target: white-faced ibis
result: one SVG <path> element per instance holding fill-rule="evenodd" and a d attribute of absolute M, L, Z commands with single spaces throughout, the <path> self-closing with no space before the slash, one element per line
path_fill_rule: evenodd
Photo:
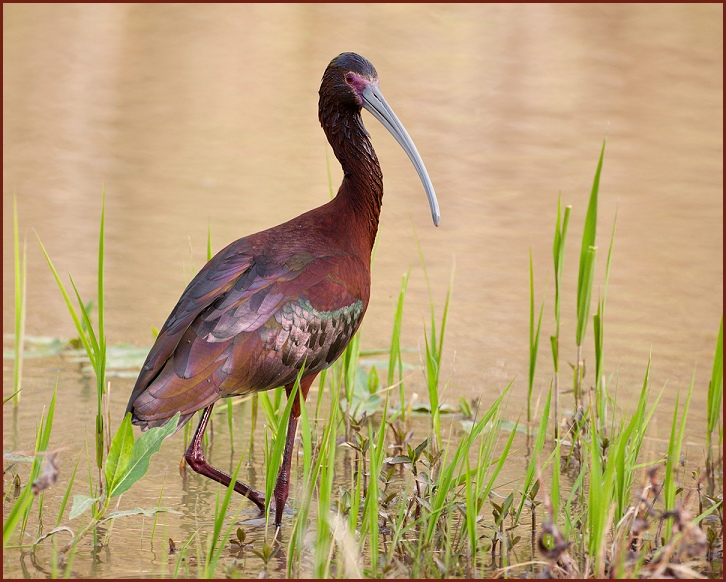
<path fill-rule="evenodd" d="M 360 325 L 369 301 L 371 253 L 378 227 L 383 193 L 381 169 L 360 115 L 364 107 L 389 130 L 410 157 L 425 187 L 435 225 L 439 225 L 439 210 L 435 192 L 424 165 L 410 137 L 381 94 L 376 70 L 369 61 L 354 53 L 343 53 L 331 61 L 324 73 L 319 94 L 319 120 L 345 175 L 335 199 L 287 222 L 233 242 L 210 260 L 191 281 L 163 326 L 141 370 L 127 406 L 134 424 L 147 428 L 163 425 L 180 411 L 179 428 L 199 410 L 205 410 L 184 458 L 193 470 L 228 487 L 231 478 L 206 462 L 202 449 L 202 437 L 215 402 L 224 397 L 239 396 L 284 386 L 289 397 L 302 367 L 300 390 L 304 400 L 315 377 L 339 357 Z M 290 415 L 282 464 L 275 487 L 275 525 L 279 527 L 288 492 L 291 458 L 301 401 L 296 398 Z M 237 481 L 234 490 L 250 499 L 262 511 L 265 495 Z"/>

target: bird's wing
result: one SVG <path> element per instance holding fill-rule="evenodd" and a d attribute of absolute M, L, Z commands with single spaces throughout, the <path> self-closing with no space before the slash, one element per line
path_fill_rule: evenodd
<path fill-rule="evenodd" d="M 205 266 L 189 285 L 164 325 L 144 364 L 131 396 L 127 410 L 134 412 L 135 420 L 149 427 L 160 424 L 179 410 L 184 422 L 197 410 L 209 405 L 221 396 L 244 393 L 284 385 L 293 380 L 304 361 L 307 370 L 322 369 L 336 359 L 357 329 L 367 302 L 367 294 L 345 284 L 350 279 L 351 259 L 341 255 L 316 256 L 303 252 L 291 253 L 273 260 L 267 256 L 255 255 L 247 245 L 242 248 L 227 248 Z"/>
<path fill-rule="evenodd" d="M 133 403 L 138 395 L 145 390 L 177 346 L 182 335 L 202 310 L 206 308 L 232 288 L 241 275 L 247 271 L 253 262 L 253 255 L 246 249 L 235 249 L 233 245 L 229 245 L 215 256 L 200 270 L 187 287 L 161 329 L 144 363 L 131 395 L 126 412 L 131 411 Z"/>

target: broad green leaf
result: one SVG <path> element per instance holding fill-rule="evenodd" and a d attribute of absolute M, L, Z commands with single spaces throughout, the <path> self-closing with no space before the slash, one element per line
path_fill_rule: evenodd
<path fill-rule="evenodd" d="M 134 440 L 133 431 L 131 423 L 131 414 L 127 413 L 112 440 L 105 467 L 106 484 L 107 490 L 113 492 L 117 484 L 124 476 L 128 467 L 134 445 Z"/>
<path fill-rule="evenodd" d="M 96 497 L 92 497 L 82 494 L 75 494 L 73 500 L 73 504 L 70 511 L 69 518 L 71 520 L 81 515 L 91 508 L 95 502 L 101 498 Z"/>
<path fill-rule="evenodd" d="M 180 413 L 178 413 L 163 426 L 151 428 L 147 432 L 143 433 L 135 443 L 133 447 L 127 469 L 122 478 L 117 481 L 114 489 L 110 491 L 110 498 L 115 497 L 125 492 L 136 482 L 143 477 L 148 469 L 151 456 L 159 450 L 164 439 L 174 433 L 177 427 Z"/>

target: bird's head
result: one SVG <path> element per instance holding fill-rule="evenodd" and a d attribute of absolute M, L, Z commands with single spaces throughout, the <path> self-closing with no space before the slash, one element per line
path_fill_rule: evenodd
<path fill-rule="evenodd" d="M 378 75 L 373 65 L 366 59 L 355 53 L 347 52 L 339 55 L 331 61 L 324 73 L 319 93 L 320 97 L 319 114 L 322 125 L 326 127 L 326 117 L 347 113 L 359 114 L 362 108 L 371 113 L 395 138 L 410 158 L 424 186 L 429 202 L 434 223 L 437 227 L 441 218 L 434 189 L 423 162 L 406 130 L 384 98 L 379 87 Z"/>
<path fill-rule="evenodd" d="M 370 62 L 356 53 L 349 52 L 341 54 L 331 61 L 324 73 L 320 91 L 321 98 L 324 94 L 334 97 L 339 104 L 359 109 L 365 106 L 365 99 L 364 95 L 368 87 L 378 84 L 378 76 L 376 70 Z"/>

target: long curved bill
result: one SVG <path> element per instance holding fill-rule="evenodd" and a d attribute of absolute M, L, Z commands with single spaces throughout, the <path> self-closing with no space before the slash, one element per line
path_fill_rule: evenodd
<path fill-rule="evenodd" d="M 366 84 L 361 94 L 363 101 L 363 107 L 368 111 L 392 134 L 407 154 L 414 166 L 424 186 L 430 206 L 434 225 L 438 226 L 440 222 L 440 211 L 434 188 L 423 162 L 413 142 L 404 127 L 385 100 L 377 84 Z"/>

